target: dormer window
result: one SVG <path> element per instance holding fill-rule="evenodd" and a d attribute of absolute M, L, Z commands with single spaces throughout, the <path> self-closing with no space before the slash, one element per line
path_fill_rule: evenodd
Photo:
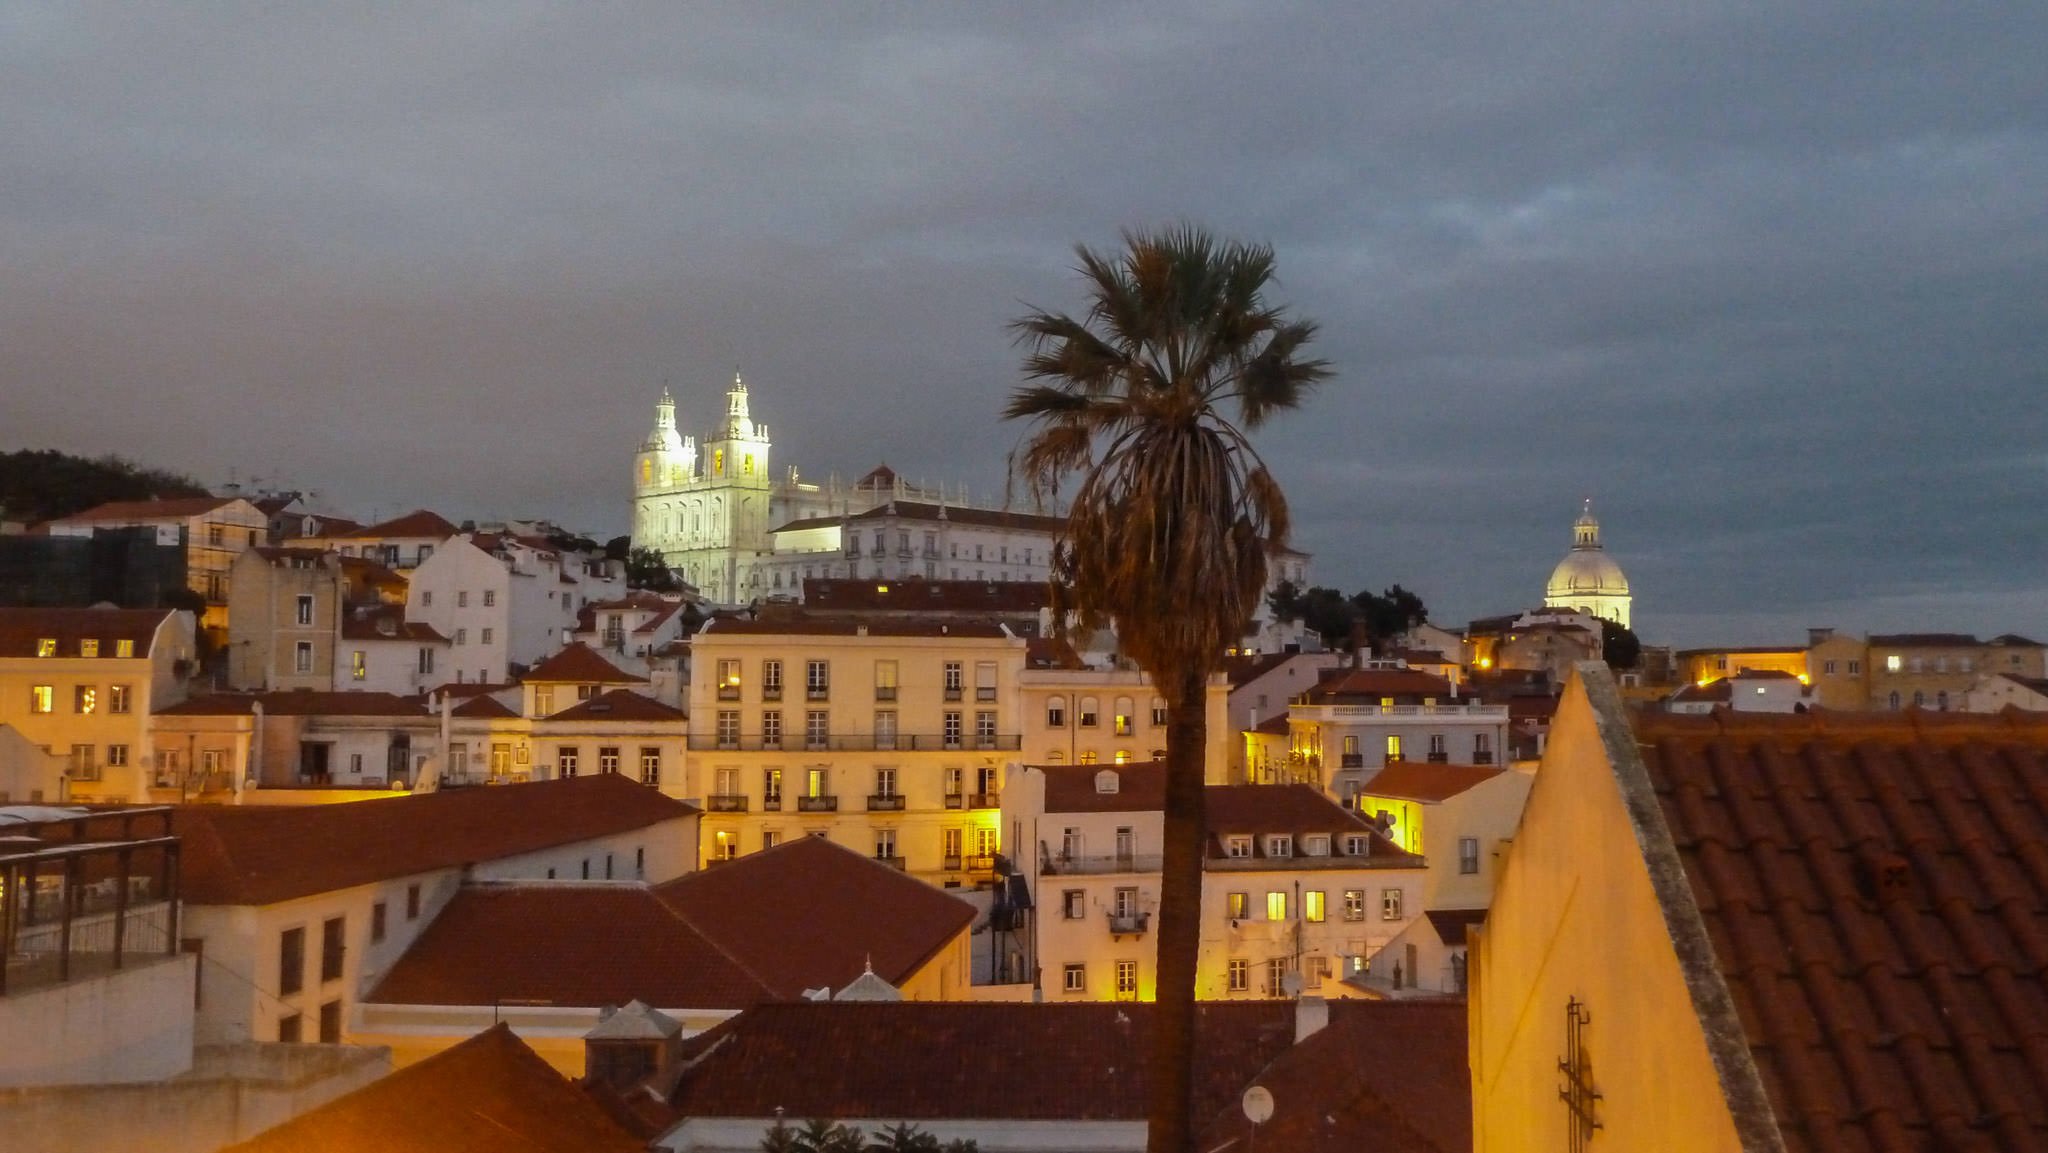
<path fill-rule="evenodd" d="M 1365 834 L 1347 834 L 1344 840 L 1344 852 L 1346 856 L 1361 857 L 1368 855 L 1369 849 L 1369 837 Z"/>
<path fill-rule="evenodd" d="M 1303 840 L 1303 851 L 1306 856 L 1315 857 L 1327 857 L 1330 853 L 1330 838 L 1326 835 L 1308 835 Z"/>
<path fill-rule="evenodd" d="M 1252 854 L 1252 838 L 1248 835 L 1233 835 L 1225 838 L 1225 848 L 1226 856 L 1232 858 L 1250 858 Z"/>
<path fill-rule="evenodd" d="M 99 641 L 95 639 L 82 639 L 79 643 L 79 656 L 83 658 L 96 658 L 99 654 Z"/>
<path fill-rule="evenodd" d="M 1271 858 L 1285 858 L 1293 856 L 1293 839 L 1291 835 L 1281 834 L 1268 836 L 1266 844 L 1266 855 Z"/>
<path fill-rule="evenodd" d="M 1120 776 L 1115 770 L 1105 769 L 1095 774 L 1095 791 L 1099 794 L 1111 795 L 1116 794 L 1120 791 Z"/>
<path fill-rule="evenodd" d="M 42 658 L 56 657 L 57 653 L 57 640 L 53 638 L 40 638 L 37 643 L 37 657 Z"/>

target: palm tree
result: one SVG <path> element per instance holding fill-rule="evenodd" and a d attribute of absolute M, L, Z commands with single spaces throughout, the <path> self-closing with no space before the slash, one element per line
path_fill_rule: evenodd
<path fill-rule="evenodd" d="M 1317 326 L 1289 318 L 1265 297 L 1274 273 L 1270 247 L 1218 241 L 1190 225 L 1149 233 L 1125 232 L 1121 252 L 1076 249 L 1090 304 L 1083 318 L 1037 311 L 1012 323 L 1030 383 L 1015 390 L 1004 415 L 1033 423 L 1011 462 L 1039 498 L 1057 493 L 1063 481 L 1079 480 L 1052 562 L 1054 618 L 1073 613 L 1085 627 L 1114 626 L 1120 650 L 1146 672 L 1168 704 L 1163 857 L 1148 1148 L 1153 1153 L 1183 1153 L 1192 1146 L 1191 1094 L 1204 809 L 1207 682 L 1260 603 L 1269 557 L 1287 539 L 1289 520 L 1284 495 L 1239 426 L 1254 430 L 1275 412 L 1293 407 L 1329 372 L 1326 362 L 1301 357 Z"/>

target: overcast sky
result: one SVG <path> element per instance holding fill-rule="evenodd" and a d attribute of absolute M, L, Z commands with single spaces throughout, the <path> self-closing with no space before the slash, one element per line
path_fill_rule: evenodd
<path fill-rule="evenodd" d="M 1003 326 L 1030 306 L 1078 309 L 1072 245 L 1114 245 L 1120 229 L 1185 219 L 1276 247 L 1283 300 L 1319 322 L 1336 378 L 1259 440 L 1286 487 L 1320 584 L 1413 587 L 1449 623 L 1535 604 L 1587 495 L 1634 586 L 1637 629 L 1652 643 L 1765 643 L 1801 638 L 1803 625 L 2048 634 L 2048 314 L 2048 4 L 1784 0 L 1745 4 L 1211 4 L 0 5 L 0 447 L 49 447 L 317 490 L 334 509 L 365 517 L 427 505 L 453 518 L 543 515 L 603 536 L 627 528 L 631 457 L 669 380 L 687 426 L 710 425 L 738 365 L 784 466 L 852 476 L 878 463 L 996 495 L 1017 430 L 997 418 L 1018 363 Z"/>

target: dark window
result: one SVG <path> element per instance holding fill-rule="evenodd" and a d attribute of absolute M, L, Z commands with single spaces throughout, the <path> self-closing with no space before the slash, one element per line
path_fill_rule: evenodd
<path fill-rule="evenodd" d="M 614 871 L 614 865 L 613 854 L 607 853 L 605 860 L 605 879 L 613 879 Z"/>
<path fill-rule="evenodd" d="M 588 880 L 590 877 L 590 861 L 586 858 L 581 861 L 581 879 Z"/>
<path fill-rule="evenodd" d="M 180 952 L 195 955 L 194 1000 L 195 1011 L 203 1007 L 203 976 L 205 971 L 203 938 L 180 938 Z"/>
<path fill-rule="evenodd" d="M 408 887 L 407 896 L 407 917 L 409 921 L 417 919 L 420 913 L 421 899 L 421 887 L 417 883 Z"/>
<path fill-rule="evenodd" d="M 645 871 L 645 852 L 644 847 L 636 848 L 636 878 L 644 879 Z"/>
<path fill-rule="evenodd" d="M 385 939 L 387 930 L 387 907 L 385 902 L 380 901 L 373 904 L 372 911 L 370 937 L 372 943 L 380 943 Z"/>
<path fill-rule="evenodd" d="M 321 961 L 321 978 L 322 982 L 339 980 L 342 975 L 345 929 L 345 918 L 331 918 L 323 922 L 323 931 Z"/>
<path fill-rule="evenodd" d="M 296 1013 L 280 1018 L 278 1024 L 278 1041 L 284 1043 L 296 1043 L 301 1040 L 302 1022 L 302 1016 Z"/>
<path fill-rule="evenodd" d="M 335 1000 L 323 1004 L 320 1009 L 319 1020 L 319 1042 L 326 1044 L 339 1044 L 341 1040 L 341 1001 Z"/>
<path fill-rule="evenodd" d="M 285 930 L 281 935 L 281 949 L 278 987 L 280 995 L 288 995 L 298 992 L 303 986 L 305 946 L 305 930 L 301 927 Z"/>

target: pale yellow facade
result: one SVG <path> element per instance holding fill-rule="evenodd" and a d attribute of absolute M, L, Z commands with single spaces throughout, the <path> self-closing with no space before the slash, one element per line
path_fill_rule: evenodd
<path fill-rule="evenodd" d="M 151 643 L 136 642 L 125 653 L 112 642 L 96 643 L 88 656 L 74 643 L 60 648 L 53 637 L 50 656 L 0 658 L 0 723 L 45 755 L 18 758 L 33 765 L 10 790 L 16 800 L 148 803 L 156 775 L 149 734 L 152 710 L 184 699 L 183 673 L 197 656 L 191 614 L 167 612 Z"/>
<path fill-rule="evenodd" d="M 1164 759 L 1167 728 L 1166 702 L 1144 672 L 1109 668 L 1076 669 L 1024 669 L 1017 678 L 1022 724 L 1020 759 L 1024 764 L 1118 764 Z M 1226 783 L 1234 734 L 1228 727 L 1229 684 L 1219 675 L 1210 681 L 1205 704 L 1207 736 L 1204 753 L 1205 778 L 1209 784 Z"/>

